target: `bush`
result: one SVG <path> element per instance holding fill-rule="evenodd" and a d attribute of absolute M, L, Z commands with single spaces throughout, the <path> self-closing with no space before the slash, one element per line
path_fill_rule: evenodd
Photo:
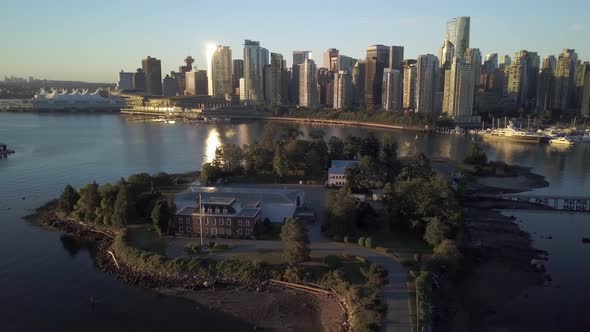
<path fill-rule="evenodd" d="M 365 247 L 369 248 L 373 248 L 374 246 L 373 247 L 373 242 L 371 237 L 367 237 L 365 240 Z"/>
<path fill-rule="evenodd" d="M 343 238 L 343 242 L 348 244 L 349 242 L 350 244 L 350 240 L 349 236 L 346 236 Z"/>
<path fill-rule="evenodd" d="M 334 270 L 339 268 L 342 266 L 342 262 L 340 258 L 340 257 L 333 255 L 329 255 L 325 257 L 323 261 L 326 266 L 331 270 Z"/>
<path fill-rule="evenodd" d="M 360 237 L 358 240 L 358 245 L 361 246 L 365 246 L 365 237 Z"/>

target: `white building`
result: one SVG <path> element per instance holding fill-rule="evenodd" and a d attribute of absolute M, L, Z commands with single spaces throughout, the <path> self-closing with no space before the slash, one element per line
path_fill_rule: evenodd
<path fill-rule="evenodd" d="M 401 72 L 395 69 L 386 68 L 383 73 L 382 96 L 382 105 L 386 110 L 391 111 L 397 111 L 401 110 L 402 106 L 402 96 L 403 92 Z"/>
<path fill-rule="evenodd" d="M 352 79 L 350 73 L 347 71 L 340 71 L 334 74 L 334 82 L 333 105 L 334 109 L 340 109 L 352 106 L 353 93 L 352 90 Z"/>
<path fill-rule="evenodd" d="M 124 72 L 122 69 L 119 73 L 119 78 L 117 82 L 117 90 L 121 91 L 126 90 L 130 90 L 134 89 L 133 78 L 135 73 L 133 72 Z"/>
<path fill-rule="evenodd" d="M 346 183 L 346 176 L 345 178 L 346 169 L 352 167 L 359 165 L 359 161 L 355 160 L 331 160 L 331 166 L 328 171 L 328 181 L 327 185 L 330 187 L 343 187 Z"/>
<path fill-rule="evenodd" d="M 316 107 L 318 104 L 318 96 L 317 73 L 317 69 L 314 61 L 310 59 L 306 59 L 303 64 L 300 65 L 299 88 L 299 106 L 311 108 L 312 107 Z"/>
<path fill-rule="evenodd" d="M 86 90 L 80 91 L 76 89 L 72 91 L 66 90 L 59 91 L 54 88 L 50 93 L 42 89 L 39 93 L 35 95 L 32 100 L 33 106 L 33 111 L 105 111 L 107 112 L 118 111 L 125 106 L 124 99 L 110 96 L 102 96 L 97 89 L 93 94 Z"/>
<path fill-rule="evenodd" d="M 213 97 L 224 98 L 226 94 L 230 94 L 233 93 L 232 88 L 232 53 L 230 47 L 218 45 L 212 56 L 211 63 L 211 71 L 210 75 L 211 83 L 211 90 L 210 92 Z"/>
<path fill-rule="evenodd" d="M 416 111 L 420 113 L 432 113 L 436 111 L 436 99 L 438 87 L 437 83 L 439 71 L 438 58 L 430 53 L 425 55 L 419 55 L 417 62 L 415 97 L 416 99 Z"/>
<path fill-rule="evenodd" d="M 467 63 L 465 59 L 454 56 L 450 69 L 447 69 L 445 75 L 445 80 L 443 104 L 443 112 L 454 118 L 469 116 L 471 116 L 473 112 L 474 91 L 474 83 L 473 64 Z"/>

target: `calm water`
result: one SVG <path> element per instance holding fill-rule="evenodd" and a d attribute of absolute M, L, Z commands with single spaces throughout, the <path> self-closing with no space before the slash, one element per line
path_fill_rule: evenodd
<path fill-rule="evenodd" d="M 210 160 L 220 142 L 230 142 L 241 145 L 254 142 L 265 124 L 261 122 L 212 124 L 167 124 L 128 120 L 118 115 L 48 115 L 0 113 L 0 140 L 18 152 L 7 159 L 0 160 L 0 219 L 2 226 L 0 245 L 0 329 L 12 331 L 61 330 L 126 330 L 130 328 L 147 330 L 199 326 L 204 330 L 247 330 L 246 324 L 220 314 L 195 309 L 194 305 L 180 300 L 160 297 L 152 292 L 127 286 L 96 269 L 88 251 L 82 250 L 76 253 L 64 249 L 60 234 L 45 231 L 20 219 L 34 208 L 57 196 L 67 183 L 77 186 L 95 180 L 99 182 L 114 181 L 135 172 L 182 172 L 198 169 L 204 160 Z M 590 287 L 581 281 L 590 278 L 590 245 L 580 245 L 581 236 L 590 237 L 590 216 L 551 214 L 523 214 L 523 226 L 527 231 L 554 236 L 554 240 L 535 240 L 535 246 L 551 252 L 549 270 L 560 289 L 530 289 L 544 305 L 530 306 L 533 315 L 545 313 L 550 306 L 552 315 L 544 315 L 548 321 L 556 321 L 557 317 L 567 317 L 577 305 L 584 309 L 590 300 Z M 552 147 L 508 142 L 496 142 L 484 145 L 491 158 L 533 167 L 534 171 L 546 176 L 551 185 L 539 191 L 590 196 L 590 144 L 565 150 Z M 401 155 L 421 151 L 431 156 L 463 159 L 470 145 L 469 137 L 417 135 L 409 133 L 389 132 L 398 138 Z M 324 127 L 328 136 L 364 135 L 367 129 L 334 127 Z M 92 296 L 99 302 L 93 310 L 88 303 Z M 301 129 L 306 134 L 313 128 L 304 125 Z M 377 130 L 378 135 L 385 134 L 385 130 Z"/>

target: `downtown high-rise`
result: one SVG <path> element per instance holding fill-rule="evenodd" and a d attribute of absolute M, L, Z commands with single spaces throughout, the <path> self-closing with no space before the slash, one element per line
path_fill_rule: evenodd
<path fill-rule="evenodd" d="M 399 69 L 386 68 L 383 73 L 382 88 L 382 99 L 381 104 L 383 108 L 389 111 L 397 111 L 401 110 L 402 106 L 402 93 L 403 89 L 402 84 L 402 73 Z"/>
<path fill-rule="evenodd" d="M 336 109 L 341 109 L 346 108 L 352 106 L 353 94 L 352 82 L 352 78 L 350 72 L 342 70 L 334 74 L 334 96 L 333 107 Z"/>
<path fill-rule="evenodd" d="M 262 101 L 264 98 L 264 85 L 263 81 L 264 69 L 269 61 L 269 53 L 267 49 L 261 47 L 259 41 L 245 40 L 244 47 L 244 85 L 239 99 L 249 101 Z"/>
<path fill-rule="evenodd" d="M 577 72 L 577 63 L 578 59 L 577 54 L 574 49 L 564 49 L 562 53 L 559 56 L 557 60 L 555 75 L 554 93 L 553 100 L 553 109 L 564 111 L 568 110 L 571 105 L 574 94 L 575 80 L 575 76 Z"/>
<path fill-rule="evenodd" d="M 442 109 L 445 114 L 454 118 L 469 116 L 473 114 L 474 92 L 474 65 L 468 62 L 465 58 L 459 57 L 454 57 L 450 68 L 446 70 L 445 79 L 444 83 L 445 87 Z"/>
<path fill-rule="evenodd" d="M 211 58 L 211 71 L 210 75 L 212 91 L 210 91 L 213 97 L 224 98 L 226 94 L 231 94 L 234 92 L 232 88 L 232 56 L 231 49 L 226 46 L 217 46 Z"/>
<path fill-rule="evenodd" d="M 425 55 L 419 55 L 416 66 L 416 86 L 415 90 L 416 106 L 416 112 L 423 113 L 434 113 L 437 109 L 437 100 L 438 78 L 439 73 L 438 58 L 430 53 Z"/>
<path fill-rule="evenodd" d="M 310 59 L 306 59 L 299 67 L 300 68 L 299 81 L 299 106 L 304 107 L 312 108 L 318 106 L 318 92 L 316 76 L 317 68 L 314 61 Z"/>
<path fill-rule="evenodd" d="M 454 47 L 455 55 L 460 57 L 464 56 L 466 49 L 470 47 L 469 43 L 470 39 L 470 17 L 463 16 L 454 18 L 447 22 L 447 29 L 445 38 L 451 42 Z"/>
<path fill-rule="evenodd" d="M 146 92 L 151 95 L 162 95 L 162 83 L 161 60 L 148 56 L 147 58 L 142 60 L 142 69 L 146 76 Z"/>

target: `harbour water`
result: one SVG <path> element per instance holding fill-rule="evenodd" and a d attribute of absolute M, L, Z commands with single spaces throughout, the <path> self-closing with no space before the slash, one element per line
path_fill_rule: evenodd
<path fill-rule="evenodd" d="M 91 250 L 73 250 L 61 234 L 49 232 L 24 221 L 22 217 L 57 195 L 67 183 L 77 186 L 95 180 L 100 183 L 112 181 L 136 172 L 182 172 L 199 169 L 203 162 L 212 158 L 216 147 L 225 141 L 241 145 L 251 143 L 258 138 L 264 127 L 264 122 L 201 124 L 169 124 L 133 120 L 117 115 L 16 114 L 0 113 L 0 139 L 17 152 L 6 159 L 0 159 L 0 218 L 1 224 L 0 257 L 0 329 L 4 331 L 73 330 L 108 330 L 112 331 L 170 329 L 198 326 L 205 330 L 239 330 L 247 325 L 235 319 L 203 309 L 195 310 L 194 305 L 181 300 L 162 297 L 152 292 L 128 286 L 97 270 L 91 258 Z M 581 236 L 590 237 L 590 215 L 568 215 L 519 212 L 523 228 L 532 234 L 537 248 L 549 251 L 548 271 L 559 288 L 535 288 L 528 291 L 529 300 L 536 299 L 535 303 L 526 303 L 530 317 L 543 316 L 547 327 L 555 327 L 558 322 L 590 323 L 587 317 L 578 317 L 573 321 L 574 308 L 586 308 L 590 300 L 590 286 L 582 281 L 590 279 L 590 245 L 581 244 Z M 534 172 L 544 175 L 551 185 L 537 192 L 590 196 L 590 144 L 568 148 L 503 141 L 483 142 L 489 158 L 532 167 Z M 467 153 L 471 143 L 469 136 L 444 136 L 381 130 L 373 130 L 380 136 L 388 133 L 398 138 L 400 154 L 405 155 L 420 151 L 432 157 L 445 157 L 461 161 Z M 331 136 L 365 135 L 368 128 L 323 127 L 327 139 Z M 300 130 L 307 134 L 313 127 L 301 126 Z M 544 240 L 537 236 L 553 235 L 553 240 Z M 90 307 L 89 298 L 95 299 L 96 305 Z"/>

